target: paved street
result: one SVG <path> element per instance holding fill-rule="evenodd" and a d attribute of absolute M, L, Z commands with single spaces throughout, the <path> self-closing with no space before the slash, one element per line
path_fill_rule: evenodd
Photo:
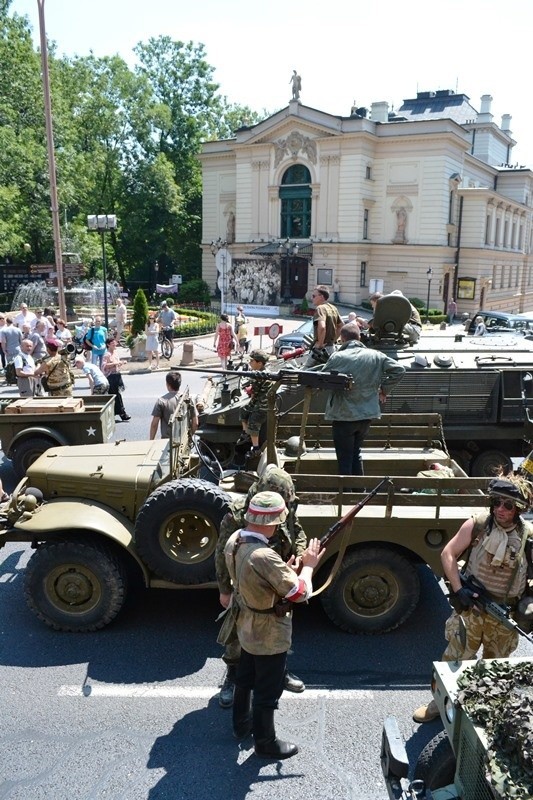
<path fill-rule="evenodd" d="M 379 760 L 381 729 L 384 718 L 391 712 L 398 717 L 412 763 L 428 739 L 440 729 L 438 721 L 421 728 L 411 721 L 411 712 L 426 696 L 432 661 L 444 650 L 443 626 L 449 609 L 439 586 L 426 568 L 420 568 L 424 593 L 415 614 L 399 630 L 387 635 L 370 637 L 349 635 L 335 628 L 324 613 L 318 598 L 295 612 L 295 636 L 289 667 L 308 684 L 304 695 L 283 695 L 277 716 L 278 734 L 300 743 L 300 754 L 285 762 L 262 762 L 253 755 L 250 738 L 239 745 L 231 735 L 231 712 L 219 708 L 216 696 L 224 671 L 217 642 L 219 601 L 215 590 L 145 590 L 141 585 L 131 585 L 126 606 L 110 626 L 95 634 L 54 633 L 36 619 L 24 602 L 23 574 L 32 550 L 16 542 L 0 550 L 0 707 L 3 711 L 0 738 L 0 800 L 178 800 L 287 800 L 304 797 L 319 800 L 386 800 Z M 154 398 L 164 391 L 165 363 L 157 374 L 131 366 L 125 377 L 124 403 L 133 420 L 117 424 L 115 438 L 145 439 Z M 201 391 L 205 378 L 201 372 L 186 374 L 192 393 Z M 14 482 L 9 461 L 2 461 L 0 473 L 9 489 Z M 533 655 L 532 645 L 520 645 L 519 654 Z M 14 388 L 0 388 L 2 394 L 16 394 Z M 179 350 L 170 364 L 179 364 Z"/>

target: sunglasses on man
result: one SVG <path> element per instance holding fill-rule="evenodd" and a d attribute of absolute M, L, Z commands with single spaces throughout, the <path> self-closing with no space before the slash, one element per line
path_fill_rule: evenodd
<path fill-rule="evenodd" d="M 496 499 L 492 499 L 491 504 L 493 508 L 498 508 L 502 506 L 509 511 L 516 510 L 516 505 L 513 501 L 509 500 Z"/>

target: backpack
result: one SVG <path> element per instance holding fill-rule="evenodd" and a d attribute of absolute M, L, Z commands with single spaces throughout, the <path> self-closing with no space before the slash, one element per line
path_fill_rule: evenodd
<path fill-rule="evenodd" d="M 93 333 L 94 329 L 92 325 L 85 335 L 83 339 L 83 348 L 84 350 L 88 350 L 92 349 Z"/>
<path fill-rule="evenodd" d="M 16 373 L 15 366 L 13 361 L 6 363 L 5 372 L 6 385 L 17 385 L 17 378 Z"/>

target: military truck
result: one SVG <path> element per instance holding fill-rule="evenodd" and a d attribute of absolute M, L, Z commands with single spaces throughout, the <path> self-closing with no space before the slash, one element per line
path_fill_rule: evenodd
<path fill-rule="evenodd" d="M 442 416 L 444 434 L 450 452 L 468 475 L 493 477 L 498 468 L 511 469 L 513 457 L 520 457 L 531 448 L 524 444 L 533 440 L 533 423 L 529 420 L 524 403 L 524 381 L 533 371 L 533 343 L 520 330 L 481 337 L 469 337 L 456 327 L 423 335 L 415 346 L 409 347 L 401 333 L 405 310 L 406 297 L 391 296 L 382 298 L 377 305 L 380 315 L 376 323 L 376 331 L 366 336 L 367 346 L 379 348 L 405 366 L 406 374 L 390 393 L 383 408 L 386 413 L 438 413 Z M 199 418 L 199 434 L 217 454 L 224 467 L 239 462 L 235 444 L 241 432 L 240 409 L 249 401 L 244 389 L 247 380 L 245 374 L 214 376 L 206 385 L 201 402 L 204 409 Z M 278 400 L 280 411 L 301 413 L 302 393 L 292 390 L 280 393 Z M 324 411 L 324 394 L 317 393 L 310 408 L 316 412 Z M 276 369 L 280 362 L 273 362 L 267 369 Z M 323 435 L 328 436 L 327 425 Z M 301 359 L 294 362 L 301 366 Z"/>
<path fill-rule="evenodd" d="M 83 397 L 43 398 L 0 398 L 0 439 L 2 451 L 6 457 L 12 460 L 15 473 L 19 479 L 23 477 L 31 464 L 44 452 L 51 447 L 62 445 L 70 445 L 95 444 L 109 441 L 115 430 L 114 396 L 92 395 Z"/>
<path fill-rule="evenodd" d="M 431 739 L 422 751 L 415 766 L 413 780 L 408 780 L 409 764 L 397 720 L 392 716 L 385 720 L 382 739 L 381 762 L 389 797 L 393 800 L 500 800 L 504 798 L 529 798 L 533 796 L 533 770 L 531 762 L 531 734 L 533 657 L 517 657 L 484 661 L 436 662 L 433 669 L 432 690 L 440 712 L 444 729 Z"/>
<path fill-rule="evenodd" d="M 190 433 L 190 398 L 186 394 L 173 417 L 171 439 L 49 449 L 29 467 L 26 478 L 19 484 L 8 507 L 5 524 L 0 527 L 0 546 L 12 541 L 27 542 L 35 549 L 24 574 L 27 603 L 43 622 L 58 630 L 89 631 L 103 627 L 118 614 L 126 599 L 128 580 L 133 570 L 149 588 L 215 588 L 215 551 L 220 523 L 233 500 L 243 497 L 257 474 L 246 471 L 224 475 L 198 442 L 194 448 Z M 420 588 L 419 565 L 427 564 L 439 576 L 441 572 L 439 553 L 467 516 L 486 505 L 486 479 L 470 479 L 442 448 L 433 446 L 441 427 L 438 415 L 389 415 L 373 428 L 363 454 L 366 473 L 363 482 L 351 476 L 338 476 L 334 449 L 323 447 L 303 453 L 300 448 L 286 450 L 276 447 L 275 386 L 271 401 L 268 442 L 257 470 L 267 463 L 278 463 L 293 475 L 300 500 L 298 514 L 309 537 L 321 535 L 386 475 L 391 479 L 364 508 L 341 538 L 331 543 L 319 577 L 319 586 L 334 568 L 332 584 L 319 597 L 332 622 L 349 632 L 378 633 L 393 630 L 409 617 L 419 601 Z M 348 377 L 325 373 L 296 372 L 280 378 L 279 383 L 303 381 L 309 391 L 318 386 L 347 385 Z M 22 502 L 28 485 L 40 490 L 45 501 L 28 510 Z M 197 478 L 201 461 L 222 478 L 217 485 Z M 433 464 L 447 469 L 428 469 Z"/>

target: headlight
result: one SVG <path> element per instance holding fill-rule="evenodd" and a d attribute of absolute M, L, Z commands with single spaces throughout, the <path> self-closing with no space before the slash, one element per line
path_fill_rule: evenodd
<path fill-rule="evenodd" d="M 446 697 L 444 707 L 446 718 L 449 723 L 452 724 L 455 716 L 455 707 L 449 697 Z"/>

